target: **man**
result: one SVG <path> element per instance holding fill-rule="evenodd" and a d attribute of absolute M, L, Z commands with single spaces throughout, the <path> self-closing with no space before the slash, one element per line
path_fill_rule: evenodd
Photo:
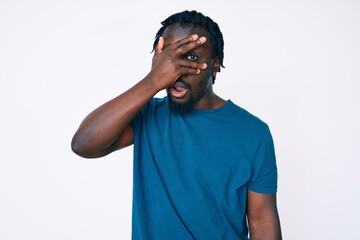
<path fill-rule="evenodd" d="M 132 239 L 207 239 L 247 239 L 250 232 L 250 239 L 275 240 L 281 239 L 280 225 L 276 205 L 277 173 L 273 143 L 269 129 L 266 124 L 229 100 L 225 101 L 214 93 L 213 86 L 217 73 L 223 65 L 223 38 L 218 25 L 209 18 L 196 11 L 185 11 L 171 16 L 162 22 L 162 27 L 156 35 L 152 68 L 148 75 L 131 88 L 98 108 L 88 115 L 81 124 L 72 141 L 72 148 L 75 153 L 86 158 L 94 158 L 106 155 L 114 151 L 134 144 L 133 209 Z M 153 98 L 156 93 L 163 89 L 167 90 L 167 97 L 160 99 Z"/>

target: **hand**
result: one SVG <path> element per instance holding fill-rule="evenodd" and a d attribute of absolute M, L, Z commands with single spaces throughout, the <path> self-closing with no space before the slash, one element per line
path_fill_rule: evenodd
<path fill-rule="evenodd" d="M 149 74 L 159 90 L 165 89 L 175 83 L 178 78 L 183 75 L 195 75 L 200 73 L 200 71 L 207 68 L 207 63 L 199 63 L 189 60 L 183 59 L 183 56 L 190 51 L 200 46 L 206 42 L 205 36 L 200 38 L 195 34 L 182 39 L 181 39 L 176 42 L 169 45 L 164 49 L 165 38 L 159 37 L 158 43 L 155 49 L 155 53 L 152 60 L 152 68 Z"/>

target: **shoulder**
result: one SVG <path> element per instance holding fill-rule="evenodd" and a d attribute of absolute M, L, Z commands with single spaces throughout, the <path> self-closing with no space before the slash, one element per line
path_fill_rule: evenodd
<path fill-rule="evenodd" d="M 135 129 L 141 125 L 143 123 L 155 118 L 155 115 L 164 114 L 162 115 L 167 114 L 167 102 L 165 98 L 151 98 L 148 103 L 145 105 L 143 107 L 136 115 L 129 124 Z"/>
<path fill-rule="evenodd" d="M 162 98 L 155 98 L 155 97 L 151 99 L 150 100 L 143 108 L 140 113 L 140 114 L 144 115 L 143 114 L 151 113 L 160 109 L 167 107 L 167 102 L 166 97 Z"/>
<path fill-rule="evenodd" d="M 236 125 L 238 124 L 244 126 L 249 130 L 259 132 L 257 131 L 263 132 L 263 131 L 268 129 L 268 127 L 267 123 L 257 116 L 253 114 L 247 110 L 237 105 L 230 100 L 228 100 L 228 108 L 233 120 Z"/>
<path fill-rule="evenodd" d="M 152 98 L 148 103 L 147 106 L 150 107 L 154 108 L 155 107 L 167 106 L 167 99 L 166 97 L 162 98 L 154 98 L 156 97 Z"/>

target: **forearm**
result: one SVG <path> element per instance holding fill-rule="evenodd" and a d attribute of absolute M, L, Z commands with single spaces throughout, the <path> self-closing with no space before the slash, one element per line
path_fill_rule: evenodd
<path fill-rule="evenodd" d="M 86 157 L 96 156 L 98 152 L 100 152 L 109 147 L 119 138 L 132 119 L 153 96 L 159 91 L 153 83 L 151 77 L 147 76 L 131 88 L 117 97 L 104 104 L 89 114 L 83 121 L 74 136 L 72 142 L 72 147 L 75 152 L 80 155 Z"/>
<path fill-rule="evenodd" d="M 195 75 L 200 73 L 200 69 L 202 70 L 207 68 L 206 63 L 200 63 L 184 60 L 183 57 L 187 52 L 205 43 L 206 39 L 205 37 L 198 39 L 198 35 L 191 35 L 191 36 L 181 39 L 174 43 L 170 44 L 166 49 L 164 48 L 165 42 L 164 38 L 160 36 L 152 62 L 152 68 L 149 74 L 132 88 L 115 98 L 96 109 L 86 117 L 75 134 L 72 140 L 72 148 L 74 152 L 83 157 L 99 157 L 107 154 L 117 149 L 130 145 L 133 140 L 133 132 L 129 124 L 134 117 L 142 108 L 157 92 L 170 86 L 182 75 Z"/>

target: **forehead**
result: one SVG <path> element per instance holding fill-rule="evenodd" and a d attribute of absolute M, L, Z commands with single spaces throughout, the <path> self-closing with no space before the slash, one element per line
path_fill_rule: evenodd
<path fill-rule="evenodd" d="M 200 26 L 189 23 L 185 24 L 175 23 L 173 23 L 166 28 L 162 35 L 165 39 L 166 44 L 167 43 L 172 43 L 189 36 L 193 34 L 198 34 L 199 37 L 204 36 L 207 38 L 207 43 L 209 40 L 209 35 L 206 30 L 205 30 Z"/>

